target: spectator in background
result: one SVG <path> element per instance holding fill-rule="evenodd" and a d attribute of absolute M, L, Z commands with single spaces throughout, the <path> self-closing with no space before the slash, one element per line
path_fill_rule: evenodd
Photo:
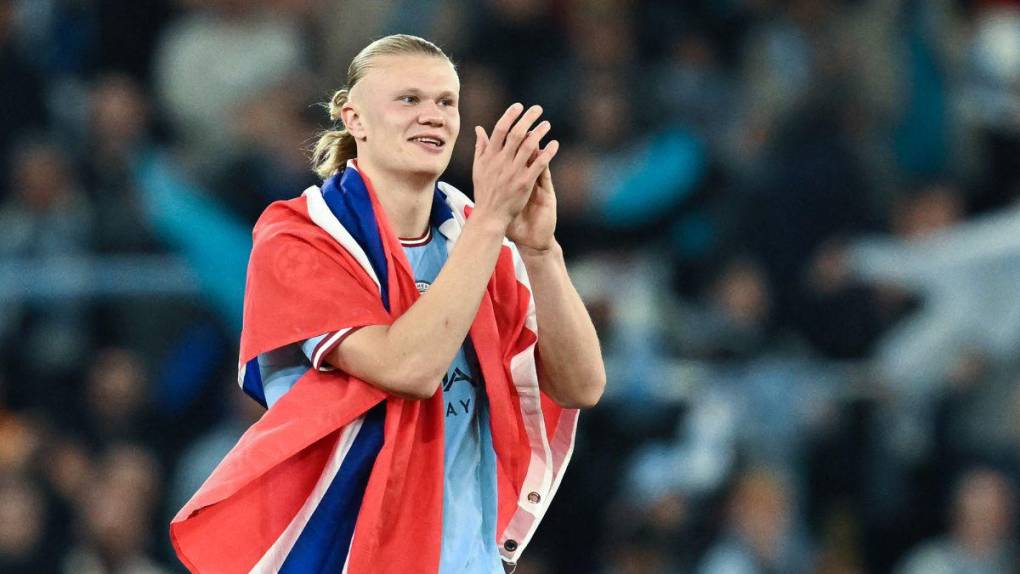
<path fill-rule="evenodd" d="M 155 256 L 168 250 L 157 236 L 141 188 L 137 167 L 155 146 L 152 125 L 153 103 L 145 88 L 129 76 L 119 73 L 105 73 L 98 76 L 88 90 L 88 126 L 81 146 L 89 149 L 82 159 L 82 172 L 95 207 L 95 224 L 92 228 L 93 249 L 99 257 L 113 256 L 125 263 Z M 133 349 L 148 357 L 161 356 L 167 346 L 167 327 L 179 321 L 186 312 L 180 302 L 152 305 L 150 296 L 103 298 L 95 307 L 95 321 L 115 341 L 130 341 Z M 194 225 L 195 213 L 191 210 L 188 224 Z"/>
<path fill-rule="evenodd" d="M 656 70 L 656 97 L 659 107 L 674 121 L 693 131 L 699 138 L 710 143 L 715 153 L 726 153 L 725 145 L 736 126 L 736 96 L 734 84 L 724 72 L 717 47 L 703 30 L 691 29 L 682 31 L 673 38 L 666 59 Z"/>
<path fill-rule="evenodd" d="M 92 220 L 91 206 L 83 191 L 74 165 L 55 141 L 37 137 L 21 141 L 13 158 L 11 188 L 16 192 L 0 209 L 5 233 L 0 244 L 0 253 L 9 256 L 35 256 L 40 257 L 67 256 L 85 251 L 90 245 L 89 236 Z"/>
<path fill-rule="evenodd" d="M 85 157 L 85 172 L 95 201 L 97 225 L 95 229 L 95 249 L 102 253 L 148 252 L 154 249 L 154 240 L 146 221 L 133 177 L 132 164 L 149 143 L 149 100 L 139 85 L 128 76 L 113 74 L 99 77 L 89 93 L 89 152 Z"/>
<path fill-rule="evenodd" d="M 43 139 L 22 141 L 13 159 L 11 187 L 15 192 L 0 208 L 0 256 L 11 260 L 40 262 L 46 265 L 57 266 L 89 253 L 93 221 L 92 209 L 69 159 L 57 144 Z M 19 350 L 18 377 L 13 380 L 13 385 L 30 385 L 30 389 L 12 385 L 11 401 L 65 400 L 69 398 L 62 378 L 68 376 L 84 361 L 89 342 L 87 306 L 75 298 L 37 301 L 6 300 L 2 304 L 3 312 L 0 316 L 0 341 Z M 46 398 L 33 391 L 43 382 L 50 383 L 52 392 Z M 60 278 L 73 283 L 74 277 L 62 272 Z"/>
<path fill-rule="evenodd" d="M 25 413 L 15 414 L 0 412 L 0 572 L 27 573 L 55 571 L 66 538 L 60 528 L 60 514 L 55 512 L 46 484 L 35 479 L 49 466 L 46 457 L 48 434 L 37 420 Z"/>
<path fill-rule="evenodd" d="M 1017 418 L 1020 395 L 1020 387 L 1015 363 L 1003 365 L 991 360 L 979 351 L 973 350 L 968 353 L 960 353 L 957 364 L 948 372 L 948 377 L 935 394 L 933 467 L 947 476 L 955 476 L 976 460 L 995 463 L 1015 474 L 1020 468 Z M 947 483 L 940 494 L 946 499 L 951 488 Z"/>
<path fill-rule="evenodd" d="M 308 168 L 307 152 L 317 128 L 317 112 L 312 78 L 302 74 L 293 74 L 284 80 L 253 92 L 240 100 L 240 104 L 246 111 L 234 120 L 238 148 L 224 168 L 216 173 L 213 186 L 226 205 L 243 216 L 252 226 L 267 204 L 273 201 L 292 198 L 317 181 Z"/>
<path fill-rule="evenodd" d="M 671 574 L 682 572 L 671 559 L 669 549 L 671 541 L 662 540 L 644 530 L 638 530 L 614 538 L 604 560 L 605 566 L 598 574 Z"/>
<path fill-rule="evenodd" d="M 0 473 L 0 572 L 7 574 L 34 574 L 54 571 L 59 554 L 53 552 L 45 543 L 46 512 L 47 508 L 46 500 L 40 491 L 24 478 L 16 475 L 7 476 Z"/>
<path fill-rule="evenodd" d="M 1020 309 L 1015 304 L 1015 289 L 1020 271 L 1015 260 L 1020 248 L 1016 227 L 1020 217 L 1020 207 L 1012 207 L 963 222 L 964 212 L 958 189 L 952 185 L 936 184 L 925 188 L 902 205 L 895 216 L 897 236 L 870 236 L 851 243 L 845 263 L 851 280 L 903 289 L 920 297 L 925 304 L 880 341 L 876 359 L 883 378 L 902 392 L 924 392 L 922 388 L 944 380 L 962 354 L 974 350 L 988 354 L 998 361 L 1011 357 L 1020 346 Z"/>
<path fill-rule="evenodd" d="M 60 434 L 55 430 L 50 435 L 39 457 L 40 462 L 35 474 L 40 477 L 39 484 L 47 494 L 49 511 L 46 538 L 50 547 L 60 551 L 54 553 L 53 560 L 63 559 L 63 553 L 70 548 L 75 537 L 76 514 L 80 511 L 79 503 L 96 482 L 96 470 L 99 465 L 86 447 L 79 442 L 77 438 L 67 434 Z"/>
<path fill-rule="evenodd" d="M 601 154 L 612 155 L 632 144 L 628 139 L 628 130 L 632 128 L 635 120 L 634 116 L 638 111 L 628 85 L 620 78 L 610 72 L 594 71 L 580 78 L 579 93 L 572 94 L 572 100 L 575 106 L 573 115 L 570 119 L 570 124 L 577 137 L 579 144 Z"/>
<path fill-rule="evenodd" d="M 1003 206 L 1020 198 L 1020 164 L 1016 158 L 1020 156 L 1020 7 L 1014 2 L 988 2 L 976 2 L 972 22 L 973 32 L 966 47 L 967 55 L 962 88 L 958 92 L 957 104 L 962 110 L 965 122 L 973 131 L 971 135 L 978 150 L 979 163 L 970 166 L 976 177 L 977 207 L 984 209 Z"/>
<path fill-rule="evenodd" d="M 612 242 L 616 246 L 628 243 L 636 245 L 664 237 L 662 231 L 685 209 L 704 181 L 708 160 L 705 146 L 684 127 L 666 122 L 655 125 L 641 137 L 631 134 L 639 125 L 636 116 L 644 104 L 634 93 L 634 88 L 613 73 L 596 72 L 583 78 L 583 86 L 572 121 L 578 137 L 578 146 L 599 157 L 600 161 L 592 164 L 590 205 L 592 209 L 589 222 L 613 234 Z"/>
<path fill-rule="evenodd" d="M 834 0 L 796 0 L 789 2 L 767 2 L 760 5 L 767 13 L 758 18 L 748 35 L 742 59 L 742 107 L 744 111 L 743 135 L 737 147 L 742 152 L 738 157 L 746 166 L 754 165 L 785 123 L 805 104 L 814 88 L 824 85 L 821 75 L 825 69 L 828 30 L 834 11 Z"/>
<path fill-rule="evenodd" d="M 28 131 L 42 128 L 46 119 L 44 82 L 23 58 L 15 46 L 14 28 L 15 0 L 0 0 L 0 86 L 3 86 L 3 96 L 0 100 L 0 203 L 5 199 L 9 191 L 9 161 L 17 143 Z"/>
<path fill-rule="evenodd" d="M 697 304 L 678 305 L 676 320 L 671 322 L 674 338 L 685 356 L 718 360 L 751 358 L 763 349 L 769 341 L 770 319 L 773 304 L 767 279 L 761 265 L 752 258 L 737 257 L 722 265 L 717 279 L 706 289 L 707 293 Z"/>
<path fill-rule="evenodd" d="M 238 152 L 238 133 L 234 128 L 237 118 L 246 115 L 238 110 L 253 95 L 284 79 L 303 66 L 307 50 L 303 37 L 291 22 L 262 11 L 263 3 L 244 0 L 200 0 L 193 9 L 164 32 L 155 56 L 156 93 L 177 130 L 186 163 L 199 175 L 208 176 Z"/>
<path fill-rule="evenodd" d="M 7 475 L 15 475 L 24 476 L 30 474 L 39 457 L 39 452 L 44 440 L 39 424 L 29 415 L 0 412 L 0 476 Z"/>
<path fill-rule="evenodd" d="M 638 468 L 632 468 L 622 490 L 622 496 L 610 510 L 606 524 L 607 538 L 613 542 L 602 557 L 606 564 L 605 574 L 675 572 L 681 564 L 690 564 L 694 547 L 695 499 L 687 489 L 678 488 L 675 482 L 683 471 L 672 465 L 663 449 L 650 449 L 644 453 Z"/>
<path fill-rule="evenodd" d="M 148 516 L 147 520 L 153 521 L 152 513 L 158 506 L 162 489 L 162 470 L 151 450 L 138 443 L 111 441 L 99 462 L 97 480 L 102 484 L 108 485 L 140 512 Z"/>
<path fill-rule="evenodd" d="M 148 377 L 140 358 L 129 350 L 118 348 L 108 348 L 97 353 L 89 371 L 86 383 L 83 413 L 84 417 L 82 434 L 90 440 L 94 449 L 120 441 L 143 441 L 147 444 L 159 444 L 162 435 L 158 420 L 149 405 Z"/>
<path fill-rule="evenodd" d="M 870 308 L 855 301 L 834 300 L 828 305 L 804 305 L 805 294 L 804 278 L 813 254 L 825 242 L 870 228 L 875 220 L 865 170 L 847 136 L 848 119 L 840 115 L 839 106 L 830 100 L 799 110 L 799 116 L 787 118 L 774 138 L 766 156 L 771 168 L 759 178 L 742 186 L 746 191 L 742 209 L 741 245 L 750 245 L 753 254 L 762 264 L 773 291 L 777 326 L 793 328 L 827 356 L 843 358 L 864 355 L 867 344 L 862 339 L 869 331 L 845 330 L 841 318 Z"/>
<path fill-rule="evenodd" d="M 724 536 L 707 553 L 697 569 L 699 574 L 763 574 L 772 573 L 797 574 L 810 572 L 812 562 L 804 540 L 796 532 L 796 519 L 789 486 L 780 476 L 767 470 L 759 468 L 747 471 L 737 478 L 733 493 L 728 502 Z"/>
<path fill-rule="evenodd" d="M 64 574 L 164 574 L 168 572 L 151 558 L 148 549 L 154 516 L 153 511 L 160 492 L 159 470 L 151 453 L 142 447 L 131 445 L 122 445 L 110 449 L 102 460 L 96 482 L 79 501 L 80 541 L 67 555 L 63 567 Z"/>
<path fill-rule="evenodd" d="M 911 552 L 896 570 L 897 574 L 997 574 L 1015 571 L 1018 557 L 1014 536 L 1015 504 L 1015 487 L 1002 472 L 988 468 L 975 468 L 965 472 L 954 493 L 949 529 L 946 536 L 926 542 Z"/>

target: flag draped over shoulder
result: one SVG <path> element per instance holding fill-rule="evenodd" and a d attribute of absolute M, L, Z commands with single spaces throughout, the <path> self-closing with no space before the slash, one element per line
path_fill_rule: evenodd
<path fill-rule="evenodd" d="M 343 372 L 310 369 L 252 426 L 170 524 L 171 538 L 179 559 L 193 572 L 228 573 L 239 572 L 422 573 L 438 570 L 442 511 L 444 422 L 442 393 L 417 401 L 397 398 Z M 322 334 L 394 321 L 419 297 L 410 267 L 369 183 L 352 160 L 344 171 L 295 199 L 271 204 L 256 224 L 245 295 L 238 381 L 247 393 L 266 405 L 257 362 L 258 355 Z M 573 448 L 578 411 L 559 407 L 539 390 L 535 356 L 538 329 L 527 274 L 514 245 L 505 242 L 470 332 L 484 379 L 491 412 L 491 430 L 497 462 L 498 523 L 496 543 L 505 562 L 517 562 L 558 487 Z M 468 199 L 453 187 L 440 183 L 435 193 L 431 219 L 453 246 L 472 207 Z"/>

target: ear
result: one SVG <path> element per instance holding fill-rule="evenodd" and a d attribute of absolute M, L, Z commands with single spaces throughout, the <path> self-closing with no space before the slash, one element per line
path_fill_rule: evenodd
<path fill-rule="evenodd" d="M 364 126 L 359 113 L 355 104 L 348 100 L 341 109 L 341 118 L 346 129 L 358 140 L 363 140 L 366 135 Z"/>

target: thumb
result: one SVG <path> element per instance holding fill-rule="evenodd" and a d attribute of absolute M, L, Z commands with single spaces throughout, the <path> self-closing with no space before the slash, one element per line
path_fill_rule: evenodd
<path fill-rule="evenodd" d="M 476 141 L 475 146 L 475 152 L 474 156 L 476 160 L 485 150 L 488 144 L 488 138 L 484 129 L 480 126 L 475 126 Z"/>

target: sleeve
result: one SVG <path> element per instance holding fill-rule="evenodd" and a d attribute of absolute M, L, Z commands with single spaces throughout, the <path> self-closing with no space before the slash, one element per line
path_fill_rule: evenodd
<path fill-rule="evenodd" d="M 977 266 L 990 262 L 994 263 L 1020 254 L 1020 236 L 1015 231 L 1020 222 L 1020 208 L 1011 208 L 942 230 L 923 239 L 907 240 L 888 238 L 871 238 L 861 240 L 851 246 L 849 262 L 851 269 L 857 276 L 867 279 L 892 282 L 912 288 L 925 288 L 933 280 L 950 273 L 968 273 Z"/>
<path fill-rule="evenodd" d="M 311 346 L 311 353 L 304 352 L 317 369 L 321 369 L 324 356 L 355 329 L 367 325 L 392 323 L 392 318 L 382 303 L 378 287 L 352 256 L 343 251 L 325 234 L 307 226 L 296 230 L 292 227 L 281 233 L 268 233 L 256 239 L 249 265 L 240 353 L 242 362 L 247 362 L 262 353 L 296 343 L 303 348 L 309 339 L 317 339 Z"/>
<path fill-rule="evenodd" d="M 314 369 L 321 371 L 331 371 L 335 369 L 332 366 L 325 362 L 325 358 L 343 341 L 350 335 L 360 329 L 360 325 L 341 329 L 308 339 L 301 346 L 302 350 Z"/>
<path fill-rule="evenodd" d="M 928 275 L 926 257 L 917 248 L 897 239 L 874 237 L 860 240 L 849 247 L 847 263 L 850 273 L 862 280 L 896 284 L 908 288 L 915 288 L 923 284 Z"/>

